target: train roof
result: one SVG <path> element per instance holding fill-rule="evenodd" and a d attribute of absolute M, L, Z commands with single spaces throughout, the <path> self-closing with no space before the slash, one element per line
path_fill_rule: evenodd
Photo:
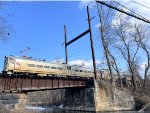
<path fill-rule="evenodd" d="M 10 58 L 19 59 L 31 61 L 35 61 L 45 63 L 58 64 L 65 65 L 67 64 L 61 63 L 56 63 L 44 60 L 36 59 L 34 59 L 30 57 L 28 58 L 29 57 L 25 57 L 13 56 L 4 56 Z"/>
<path fill-rule="evenodd" d="M 60 65 L 65 65 L 67 64 L 61 63 L 56 63 L 48 61 L 38 60 L 40 59 L 34 59 L 30 57 L 29 58 L 27 57 L 13 56 L 9 55 L 11 56 L 4 56 L 10 58 L 19 59 L 31 61 L 35 61 L 44 63 L 48 63 Z M 90 68 L 77 65 L 69 65 L 69 64 L 67 65 L 75 68 L 77 68 L 89 70 L 94 70 Z"/>

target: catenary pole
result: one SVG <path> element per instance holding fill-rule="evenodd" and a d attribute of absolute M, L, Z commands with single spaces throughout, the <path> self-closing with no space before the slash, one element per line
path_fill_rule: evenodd
<path fill-rule="evenodd" d="M 96 66 L 95 55 L 94 50 L 94 46 L 92 36 L 91 24 L 90 20 L 89 7 L 87 5 L 87 12 L 88 18 L 88 22 L 90 33 L 89 31 L 90 35 L 90 39 L 91 47 L 92 55 L 93 65 L 95 78 L 96 80 L 97 78 Z"/>
<path fill-rule="evenodd" d="M 67 36 L 66 29 L 66 25 L 64 25 L 64 31 L 65 43 L 65 54 L 66 60 L 66 64 L 68 64 L 68 57 L 67 44 Z"/>

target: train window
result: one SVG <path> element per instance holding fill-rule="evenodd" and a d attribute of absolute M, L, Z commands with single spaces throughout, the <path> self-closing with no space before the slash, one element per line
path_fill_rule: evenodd
<path fill-rule="evenodd" d="M 51 67 L 51 69 L 57 69 L 57 67 Z"/>
<path fill-rule="evenodd" d="M 80 70 L 80 72 L 83 72 L 83 70 Z"/>
<path fill-rule="evenodd" d="M 78 70 L 74 70 L 77 72 L 78 72 Z"/>
<path fill-rule="evenodd" d="M 28 64 L 29 67 L 35 67 L 35 65 L 33 64 Z"/>
<path fill-rule="evenodd" d="M 49 66 L 45 66 L 43 67 L 49 69 L 51 67 Z"/>
<path fill-rule="evenodd" d="M 88 73 L 91 73 L 91 71 L 88 71 Z"/>
<path fill-rule="evenodd" d="M 86 73 L 87 73 L 87 71 L 83 71 Z"/>
<path fill-rule="evenodd" d="M 67 66 L 67 69 L 70 70 L 71 70 L 71 66 Z"/>
<path fill-rule="evenodd" d="M 36 65 L 37 68 L 43 68 L 43 66 L 41 65 Z"/>
<path fill-rule="evenodd" d="M 58 67 L 58 70 L 63 70 L 63 68 L 62 67 Z"/>

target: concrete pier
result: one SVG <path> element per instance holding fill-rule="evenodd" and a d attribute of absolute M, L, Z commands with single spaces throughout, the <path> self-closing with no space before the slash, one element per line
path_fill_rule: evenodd
<path fill-rule="evenodd" d="M 78 89 L 67 89 L 65 95 L 65 100 L 64 107 L 69 110 L 73 110 L 90 111 L 110 111 L 127 110 L 134 110 L 135 108 L 135 103 L 134 98 L 130 95 L 122 91 L 115 88 L 112 89 L 111 87 L 106 87 L 100 84 L 100 81 L 96 81 L 95 79 L 94 84 L 94 88 Z"/>

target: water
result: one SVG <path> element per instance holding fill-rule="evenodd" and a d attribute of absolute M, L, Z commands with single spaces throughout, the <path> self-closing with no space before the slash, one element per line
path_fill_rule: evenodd
<path fill-rule="evenodd" d="M 26 106 L 26 110 L 28 113 L 32 112 L 30 113 L 141 113 L 137 111 L 123 111 L 109 112 L 91 112 L 77 111 L 70 111 L 61 109 L 57 107 L 38 107 Z M 150 111 L 146 111 L 144 112 L 140 112 L 143 113 L 150 113 Z"/>

